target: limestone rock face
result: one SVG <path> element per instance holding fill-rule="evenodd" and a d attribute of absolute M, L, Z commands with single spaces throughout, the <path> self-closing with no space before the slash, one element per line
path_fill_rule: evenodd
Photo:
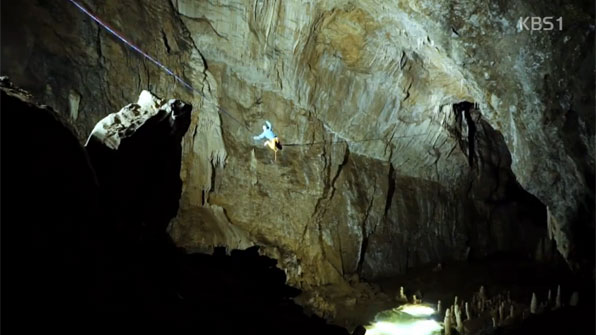
<path fill-rule="evenodd" d="M 303 287 L 337 283 L 354 274 L 368 279 L 392 275 L 421 264 L 508 251 L 530 254 L 546 238 L 554 239 L 558 250 L 574 269 L 585 263 L 593 267 L 593 240 L 581 236 L 593 236 L 594 209 L 593 22 L 591 3 L 570 4 L 509 1 L 358 1 L 222 1 L 164 0 L 141 4 L 128 1 L 86 4 L 90 9 L 195 87 L 194 93 L 97 26 L 67 2 L 42 4 L 27 2 L 11 5 L 25 23 L 39 17 L 40 24 L 22 24 L 3 41 L 2 66 L 17 82 L 38 95 L 48 97 L 85 134 L 114 106 L 122 106 L 138 88 L 146 88 L 166 97 L 174 94 L 196 106 L 182 148 L 182 194 L 179 211 L 170 225 L 170 235 L 187 250 L 204 251 L 219 245 L 238 249 L 260 244 L 262 252 L 278 259 L 292 284 Z M 519 28 L 519 17 L 555 14 L 563 18 L 562 30 L 531 32 Z M 274 163 L 272 153 L 251 138 L 259 133 L 264 120 L 270 120 L 285 147 Z M 39 85 L 43 77 L 50 78 L 48 86 Z"/>

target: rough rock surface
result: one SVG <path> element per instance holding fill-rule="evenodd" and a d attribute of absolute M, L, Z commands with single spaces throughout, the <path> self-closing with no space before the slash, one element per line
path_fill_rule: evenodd
<path fill-rule="evenodd" d="M 395 274 L 422 263 L 484 255 L 499 251 L 534 252 L 548 234 L 571 267 L 593 266 L 593 241 L 594 221 L 594 145 L 593 14 L 591 3 L 495 1 L 491 3 L 471 1 L 325 1 L 165 1 L 147 3 L 125 2 L 84 4 L 202 92 L 194 95 L 96 25 L 67 2 L 38 4 L 31 1 L 10 5 L 12 11 L 3 10 L 3 20 L 18 28 L 3 39 L 2 67 L 15 81 L 51 102 L 85 134 L 112 107 L 124 104 L 129 93 L 145 87 L 165 96 L 175 92 L 201 112 L 192 115 L 190 130 L 183 140 L 182 169 L 183 192 L 178 213 L 169 229 L 176 242 L 189 250 L 208 250 L 219 245 L 238 249 L 260 244 L 262 252 L 277 258 L 293 285 L 308 287 L 341 282 L 354 274 L 370 279 Z M 270 153 L 252 141 L 267 118 L 287 145 L 275 164 Z M 521 16 L 551 15 L 563 16 L 563 30 L 532 32 L 518 29 L 517 22 Z"/>

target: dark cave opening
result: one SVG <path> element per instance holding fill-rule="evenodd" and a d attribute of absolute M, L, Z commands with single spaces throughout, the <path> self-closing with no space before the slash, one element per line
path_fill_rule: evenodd
<path fill-rule="evenodd" d="M 477 104 L 467 101 L 463 101 L 453 105 L 454 123 L 452 127 L 448 128 L 452 135 L 457 138 L 461 150 L 467 157 L 470 170 L 470 180 L 466 193 L 479 211 L 489 211 L 488 219 L 491 227 L 500 227 L 500 230 L 490 230 L 493 239 L 500 245 L 493 252 L 508 254 L 515 254 L 525 259 L 535 260 L 537 256 L 544 261 L 552 261 L 561 262 L 561 258 L 556 251 L 553 241 L 547 238 L 547 215 L 546 206 L 537 198 L 525 190 L 518 182 L 516 177 L 511 169 L 511 155 L 502 134 L 496 130 L 483 118 L 482 113 Z M 472 243 L 472 258 L 481 259 L 487 255 L 479 252 L 473 236 Z M 471 227 L 472 234 L 480 234 L 477 228 Z"/>

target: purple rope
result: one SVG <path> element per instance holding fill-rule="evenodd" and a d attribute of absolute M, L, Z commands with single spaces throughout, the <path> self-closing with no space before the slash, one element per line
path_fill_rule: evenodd
<path fill-rule="evenodd" d="M 206 99 L 203 93 L 192 86 L 177 75 L 171 70 L 135 45 L 106 23 L 90 12 L 87 9 L 77 2 L 73 0 L 68 0 L 74 5 L 81 11 L 107 30 L 109 32 L 126 44 L 134 50 L 152 62 L 163 70 L 168 74 L 172 76 L 179 82 L 192 91 L 199 93 L 202 97 Z M 234 117 L 222 108 L 217 106 L 219 112 L 222 112 L 226 114 L 239 124 L 243 126 L 248 129 L 247 127 Z"/>

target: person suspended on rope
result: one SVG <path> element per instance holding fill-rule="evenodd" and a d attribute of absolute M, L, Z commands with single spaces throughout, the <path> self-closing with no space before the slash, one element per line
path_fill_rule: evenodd
<path fill-rule="evenodd" d="M 282 150 L 282 145 L 278 138 L 272 130 L 272 126 L 269 121 L 265 121 L 265 125 L 263 125 L 263 131 L 260 135 L 252 137 L 255 140 L 260 140 L 264 138 L 268 139 L 264 142 L 264 146 L 268 147 L 274 151 L 274 158 L 276 162 L 276 154 L 278 150 Z"/>

